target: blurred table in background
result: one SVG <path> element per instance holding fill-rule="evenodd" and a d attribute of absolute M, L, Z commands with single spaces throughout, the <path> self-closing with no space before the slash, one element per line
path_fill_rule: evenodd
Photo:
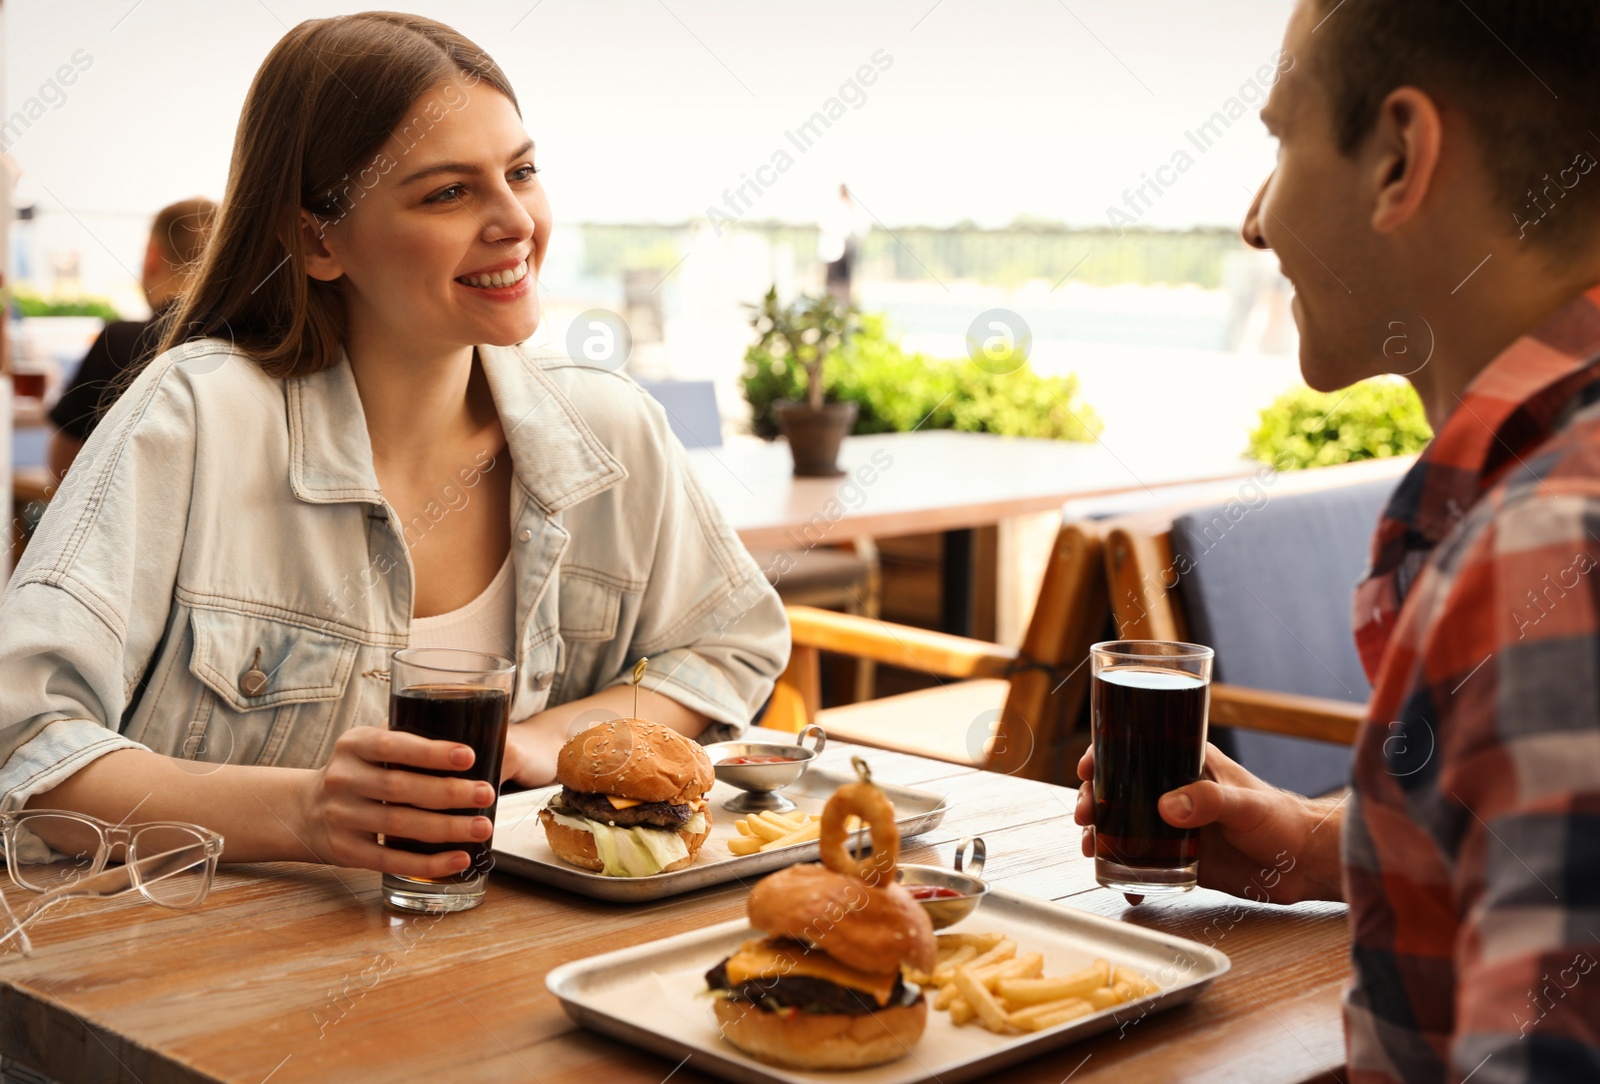
<path fill-rule="evenodd" d="M 832 479 L 794 477 L 788 445 L 750 437 L 734 438 L 721 447 L 690 450 L 689 455 L 698 480 L 749 548 L 797 550 L 864 536 L 883 538 L 944 532 L 942 628 L 949 632 L 1005 642 L 1022 631 L 1014 599 L 1031 598 L 1037 585 L 1021 583 L 1018 545 L 1011 528 L 1022 516 L 1057 511 L 1068 501 L 1175 485 L 1242 478 L 1260 469 L 1260 464 L 1243 458 L 1181 459 L 1153 455 L 1137 447 L 1010 437 L 942 430 L 847 437 L 838 461 L 846 475 Z"/>

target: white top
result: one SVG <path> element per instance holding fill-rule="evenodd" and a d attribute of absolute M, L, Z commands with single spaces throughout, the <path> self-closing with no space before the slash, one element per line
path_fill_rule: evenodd
<path fill-rule="evenodd" d="M 870 222 L 861 212 L 853 200 L 842 197 L 831 199 L 826 205 L 819 218 L 819 231 L 817 251 L 818 259 L 827 263 L 835 262 L 844 255 L 849 242 L 853 240 L 859 242 L 870 230 Z"/>
<path fill-rule="evenodd" d="M 455 610 L 432 616 L 412 619 L 410 623 L 410 648 L 450 648 L 471 650 L 515 658 L 515 594 L 511 558 L 509 554 L 494 578 L 479 596 Z"/>

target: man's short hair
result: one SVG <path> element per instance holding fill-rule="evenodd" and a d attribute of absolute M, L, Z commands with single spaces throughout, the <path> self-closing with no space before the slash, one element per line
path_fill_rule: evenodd
<path fill-rule="evenodd" d="M 1414 86 L 1464 114 L 1475 133 L 1497 195 L 1529 241 L 1567 252 L 1592 243 L 1600 220 L 1600 175 L 1569 169 L 1585 154 L 1591 170 L 1600 157 L 1600 4 L 1590 0 L 1377 0 L 1313 0 L 1317 20 L 1314 70 L 1331 97 L 1334 135 L 1342 152 L 1351 156 L 1373 131 L 1384 99 L 1399 86 Z"/>
<path fill-rule="evenodd" d="M 159 211 L 152 226 L 151 235 L 161 249 L 163 256 L 175 270 L 190 271 L 196 266 L 209 236 L 217 209 L 215 201 L 202 197 L 195 197 L 173 203 Z"/>

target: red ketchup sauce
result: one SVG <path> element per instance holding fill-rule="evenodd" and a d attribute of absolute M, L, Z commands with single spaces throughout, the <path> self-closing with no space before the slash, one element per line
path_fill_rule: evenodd
<path fill-rule="evenodd" d="M 903 885 L 915 901 L 923 901 L 942 900 L 959 898 L 964 894 L 948 887 L 922 884 Z"/>

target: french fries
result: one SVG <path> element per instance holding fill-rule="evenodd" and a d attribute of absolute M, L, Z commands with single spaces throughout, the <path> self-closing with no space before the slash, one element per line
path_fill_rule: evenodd
<path fill-rule="evenodd" d="M 782 814 L 766 811 L 735 821 L 734 826 L 738 834 L 727 841 L 729 852 L 739 857 L 777 848 L 819 840 L 821 818 L 819 814 L 807 814 L 797 810 Z M 853 831 L 859 827 L 859 818 L 851 816 L 847 822 L 847 831 Z"/>
<path fill-rule="evenodd" d="M 959 948 L 948 958 L 938 964 L 932 976 L 932 982 L 936 985 L 945 985 L 953 982 L 955 969 L 968 963 L 977 957 L 978 949 L 970 944 Z"/>
<path fill-rule="evenodd" d="M 1112 975 L 1114 985 L 1126 984 L 1137 991 L 1136 996 L 1147 996 L 1160 992 L 1160 987 L 1139 973 L 1124 966 L 1117 966 Z"/>
<path fill-rule="evenodd" d="M 1069 1009 L 1074 1010 L 1081 1006 L 1085 1014 L 1096 1011 L 1090 1003 L 1079 998 L 1068 998 L 1038 1004 L 1010 1013 L 1008 1019 L 1015 1026 L 1025 1030 L 1039 1030 L 1034 1025 L 1038 1020 L 1057 1015 Z"/>
<path fill-rule="evenodd" d="M 956 970 L 954 982 L 959 994 L 971 1007 L 987 1029 L 1003 1035 L 1011 1030 L 1005 1010 L 990 991 L 978 980 L 970 967 L 961 967 Z"/>
<path fill-rule="evenodd" d="M 1016 955 L 1016 943 L 1008 939 L 1003 939 L 987 952 L 979 956 L 966 966 L 975 971 L 982 970 L 992 964 L 1008 960 Z"/>
<path fill-rule="evenodd" d="M 766 812 L 747 818 L 745 822 L 752 834 L 768 841 L 777 840 L 795 830 L 798 825 L 773 813 Z"/>
<path fill-rule="evenodd" d="M 1044 1030 L 1086 1015 L 1090 1015 L 1095 1011 L 1089 1003 L 1080 1000 L 1069 1006 L 1052 1013 L 1038 1016 L 1028 1022 L 1027 1030 Z"/>
<path fill-rule="evenodd" d="M 820 839 L 820 820 L 815 820 L 768 843 L 767 846 L 774 847 L 788 846 Z"/>
<path fill-rule="evenodd" d="M 1043 954 L 1034 953 L 1024 957 L 1019 957 L 991 966 L 984 983 L 991 991 L 995 991 L 1000 982 L 1017 979 L 1037 979 L 1043 975 Z"/>
<path fill-rule="evenodd" d="M 1027 979 L 1019 978 L 1002 980 L 1000 992 L 1009 1000 L 1026 1005 L 1083 996 L 1092 990 L 1109 984 L 1110 967 L 1105 961 L 1097 961 L 1094 965 L 1071 975 L 1056 979 L 1034 978 Z"/>
<path fill-rule="evenodd" d="M 1109 1008 L 1121 1003 L 1123 999 L 1114 988 L 1102 986 L 1089 991 L 1085 994 L 1084 999 L 1090 1003 L 1097 1010 Z"/>
<path fill-rule="evenodd" d="M 1001 934 L 939 934 L 937 964 L 931 975 L 907 971 L 906 980 L 939 988 L 932 996 L 933 1009 L 949 1012 L 951 1023 L 959 1027 L 976 1021 L 993 1033 L 1006 1035 L 1042 1031 L 1161 991 L 1160 987 L 1136 970 L 1101 959 L 1074 974 L 1045 978 L 1043 953 L 1018 954 L 1018 945 Z"/>

